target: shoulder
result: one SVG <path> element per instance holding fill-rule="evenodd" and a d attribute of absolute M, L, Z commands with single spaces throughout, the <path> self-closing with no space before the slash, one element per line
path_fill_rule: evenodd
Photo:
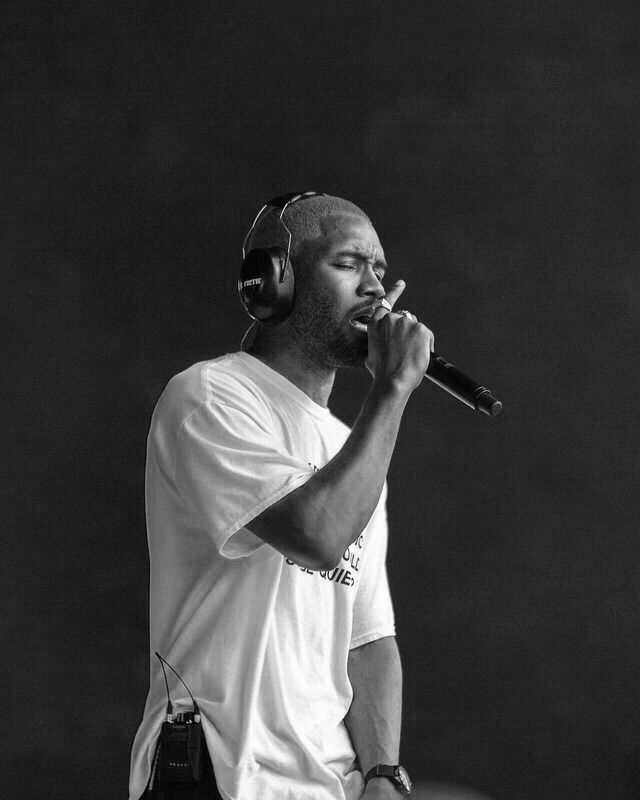
<path fill-rule="evenodd" d="M 221 405 L 230 406 L 244 410 L 249 408 L 264 407 L 266 403 L 265 395 L 239 355 L 232 353 L 210 360 L 197 362 L 171 378 L 167 384 L 158 401 L 154 415 L 169 419 L 179 427 L 184 420 L 196 411 Z"/>

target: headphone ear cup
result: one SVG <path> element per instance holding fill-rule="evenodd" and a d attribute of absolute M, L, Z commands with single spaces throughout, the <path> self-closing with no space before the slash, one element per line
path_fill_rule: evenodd
<path fill-rule="evenodd" d="M 283 249 L 276 247 L 259 248 L 249 251 L 242 262 L 238 287 L 241 301 L 248 314 L 253 318 L 267 325 L 275 325 L 280 323 L 290 314 L 293 305 L 295 281 L 291 262 L 284 264 L 286 253 Z"/>

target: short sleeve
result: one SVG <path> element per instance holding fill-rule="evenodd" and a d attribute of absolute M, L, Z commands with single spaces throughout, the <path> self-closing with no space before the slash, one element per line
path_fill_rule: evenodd
<path fill-rule="evenodd" d="M 175 450 L 174 480 L 179 493 L 209 533 L 221 554 L 230 559 L 249 555 L 265 543 L 244 526 L 264 510 L 310 478 L 310 467 L 283 451 L 272 431 L 270 417 L 259 405 L 252 412 L 216 401 L 209 400 L 200 404 L 183 422 L 178 433 Z"/>
<path fill-rule="evenodd" d="M 383 494 L 365 532 L 365 548 L 363 569 L 354 603 L 353 622 L 350 650 L 383 637 L 395 635 L 395 621 L 386 568 L 387 543 L 386 486 Z"/>

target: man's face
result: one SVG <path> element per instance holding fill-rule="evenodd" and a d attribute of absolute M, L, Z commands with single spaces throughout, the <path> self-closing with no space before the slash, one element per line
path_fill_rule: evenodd
<path fill-rule="evenodd" d="M 362 365 L 367 356 L 367 329 L 361 315 L 370 316 L 374 302 L 385 295 L 381 282 L 386 266 L 383 250 L 375 230 L 365 219 L 356 216 L 336 215 L 321 220 L 321 236 L 302 242 L 295 255 L 296 294 L 290 324 L 299 346 L 312 363 L 321 368 Z"/>

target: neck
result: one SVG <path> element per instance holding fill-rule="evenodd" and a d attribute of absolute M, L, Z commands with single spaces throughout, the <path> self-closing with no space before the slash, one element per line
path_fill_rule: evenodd
<path fill-rule="evenodd" d="M 322 367 L 312 362 L 309 358 L 283 330 L 259 328 L 255 338 L 246 351 L 279 373 L 296 386 L 320 406 L 327 407 L 335 377 L 335 368 Z"/>

